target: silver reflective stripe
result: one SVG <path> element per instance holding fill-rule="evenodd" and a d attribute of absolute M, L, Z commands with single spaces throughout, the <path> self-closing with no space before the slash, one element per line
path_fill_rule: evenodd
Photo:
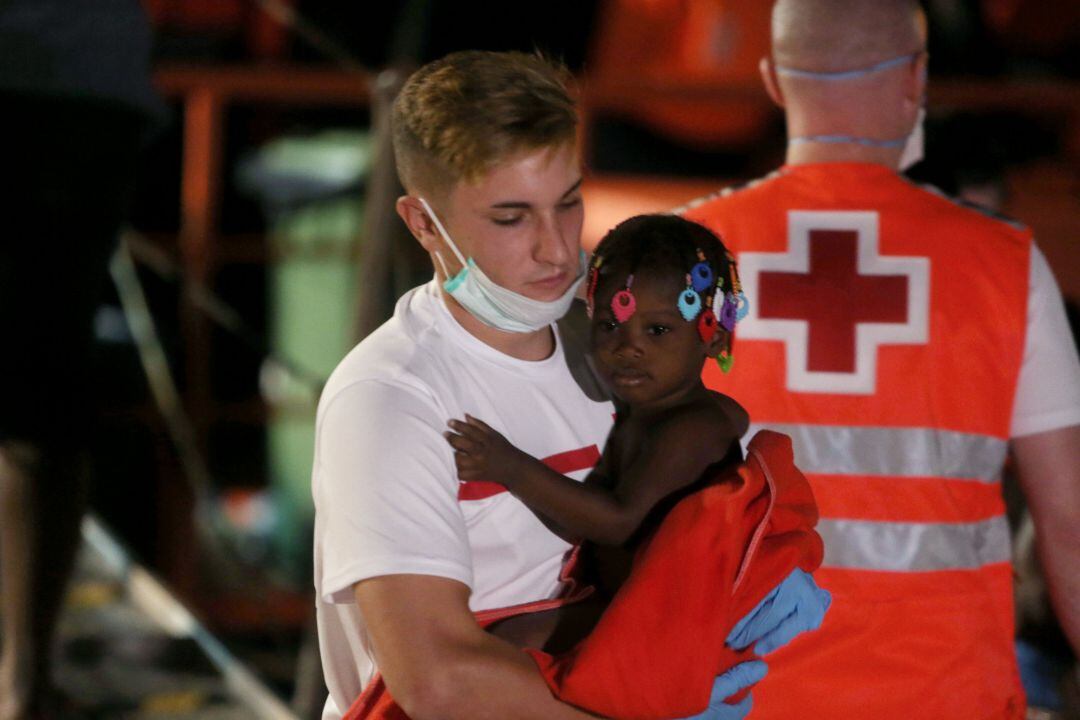
<path fill-rule="evenodd" d="M 825 543 L 824 566 L 839 568 L 899 572 L 972 569 L 991 563 L 1008 562 L 1011 557 L 1009 532 L 1006 518 L 1001 516 L 974 523 L 908 523 L 821 519 L 816 528 Z"/>
<path fill-rule="evenodd" d="M 758 430 L 767 428 L 789 435 L 793 441 L 796 464 L 806 473 L 907 477 L 937 477 L 975 480 L 990 483 L 999 481 L 1007 450 L 1007 441 L 991 436 L 927 428 L 893 428 L 766 423 L 753 425 L 745 437 L 749 439 Z"/>

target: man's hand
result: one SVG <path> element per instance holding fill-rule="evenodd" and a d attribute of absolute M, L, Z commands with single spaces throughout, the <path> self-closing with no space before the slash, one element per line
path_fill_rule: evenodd
<path fill-rule="evenodd" d="M 791 574 L 759 602 L 757 606 L 737 623 L 727 638 L 727 645 L 739 650 L 756 643 L 754 650 L 757 655 L 764 655 L 786 644 L 799 634 L 819 627 L 831 602 L 831 594 L 817 587 L 811 575 L 796 568 Z M 737 665 L 715 679 L 708 707 L 701 713 L 685 720 L 741 720 L 748 715 L 752 707 L 752 696 L 748 695 L 736 704 L 727 704 L 725 699 L 763 679 L 767 672 L 767 665 L 760 661 L 749 661 Z"/>
<path fill-rule="evenodd" d="M 811 575 L 797 568 L 775 588 L 748 614 L 735 625 L 727 639 L 727 644 L 739 651 L 755 643 L 754 652 L 758 655 L 764 655 L 786 644 L 799 634 L 819 627 L 831 602 L 831 595 L 825 590 L 818 588 Z"/>
<path fill-rule="evenodd" d="M 748 695 L 736 704 L 727 704 L 724 699 L 759 682 L 767 674 L 767 664 L 761 661 L 748 661 L 735 666 L 715 679 L 708 706 L 703 712 L 683 720 L 743 720 L 752 709 L 752 697 Z"/>
<path fill-rule="evenodd" d="M 484 480 L 501 483 L 509 487 L 518 474 L 517 470 L 523 461 L 532 458 L 508 442 L 505 437 L 480 420 L 466 414 L 464 421 L 450 420 L 448 424 L 451 430 L 446 432 L 445 436 L 455 451 L 454 457 L 459 479 L 464 481 L 471 480 Z"/>

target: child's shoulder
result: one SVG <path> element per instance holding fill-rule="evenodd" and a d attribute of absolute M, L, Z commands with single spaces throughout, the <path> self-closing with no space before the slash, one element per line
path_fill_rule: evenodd
<path fill-rule="evenodd" d="M 689 463 L 700 470 L 724 461 L 732 447 L 737 447 L 743 428 L 737 413 L 733 413 L 731 403 L 711 396 L 697 402 L 684 404 L 671 409 L 662 416 L 653 419 L 643 439 L 642 451 L 659 453 L 667 458 L 678 457 L 681 463 Z"/>
<path fill-rule="evenodd" d="M 745 408 L 733 398 L 722 393 L 714 391 L 708 391 L 716 411 L 724 417 L 734 431 L 737 437 L 742 437 L 748 431 L 750 422 L 749 415 Z"/>
<path fill-rule="evenodd" d="M 684 404 L 672 409 L 663 416 L 656 419 L 652 431 L 659 435 L 676 438 L 686 442 L 699 442 L 702 437 L 718 438 L 729 437 L 736 440 L 745 433 L 749 424 L 748 414 L 735 400 L 723 394 L 711 391 L 699 401 Z"/>

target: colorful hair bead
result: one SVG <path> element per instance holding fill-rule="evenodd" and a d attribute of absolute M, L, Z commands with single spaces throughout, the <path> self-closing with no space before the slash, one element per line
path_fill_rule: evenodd
<path fill-rule="evenodd" d="M 689 273 L 686 277 L 687 287 L 680 293 L 677 304 L 679 311 L 686 321 L 693 321 L 701 311 L 702 303 L 699 295 L 693 288 L 691 275 Z"/>
<path fill-rule="evenodd" d="M 741 291 L 736 294 L 737 302 L 736 320 L 741 321 L 746 317 L 749 311 L 749 301 L 745 294 Z"/>
<path fill-rule="evenodd" d="M 729 373 L 733 365 L 733 356 L 730 351 L 726 350 L 721 350 L 717 357 L 717 362 L 720 368 L 723 373 Z"/>
<path fill-rule="evenodd" d="M 729 270 L 731 291 L 737 294 L 742 292 L 741 283 L 738 273 L 737 263 L 734 257 L 729 251 L 726 255 L 729 265 Z"/>
<path fill-rule="evenodd" d="M 720 324 L 729 332 L 733 332 L 737 321 L 737 297 L 732 293 L 726 293 L 724 299 L 719 315 Z"/>
<path fill-rule="evenodd" d="M 611 308 L 616 319 L 620 324 L 626 322 L 634 313 L 636 309 L 636 301 L 630 289 L 633 281 L 634 274 L 628 275 L 625 287 L 614 295 L 611 302 Z"/>
<path fill-rule="evenodd" d="M 707 344 L 714 338 L 717 328 L 717 322 L 716 315 L 707 307 L 699 316 L 697 324 L 697 330 L 703 343 Z"/>
<path fill-rule="evenodd" d="M 714 276 L 713 270 L 706 260 L 705 256 L 702 250 L 698 247 L 697 251 L 698 263 L 694 265 L 691 271 L 693 289 L 698 292 L 704 292 L 713 284 Z"/>

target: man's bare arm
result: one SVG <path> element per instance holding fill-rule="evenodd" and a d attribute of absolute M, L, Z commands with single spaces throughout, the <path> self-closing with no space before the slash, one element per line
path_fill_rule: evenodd
<path fill-rule="evenodd" d="M 368 630 L 379 669 L 392 696 L 413 720 L 580 720 L 596 717 L 555 700 L 531 658 L 514 646 L 481 630 L 468 607 L 469 588 L 457 581 L 432 576 L 412 575 L 389 575 L 363 581 L 354 586 L 354 594 Z"/>
<path fill-rule="evenodd" d="M 1020 481 L 1034 522 L 1039 556 L 1046 578 L 1050 597 L 1060 622 L 1075 652 L 1080 653 L 1080 424 L 1057 430 L 1013 439 L 1012 445 Z"/>

